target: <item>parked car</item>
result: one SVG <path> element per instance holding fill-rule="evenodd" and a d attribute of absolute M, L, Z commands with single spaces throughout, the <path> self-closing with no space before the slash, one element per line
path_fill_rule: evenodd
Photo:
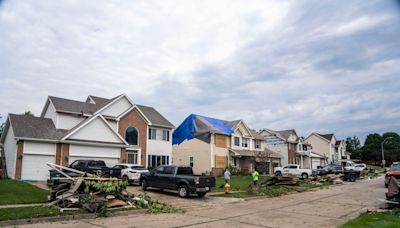
<path fill-rule="evenodd" d="M 394 162 L 390 167 L 390 169 L 386 172 L 385 179 L 385 187 L 388 187 L 390 180 L 392 176 L 396 178 L 398 180 L 400 180 L 400 162 Z"/>
<path fill-rule="evenodd" d="M 118 164 L 113 167 L 115 169 L 121 169 L 121 176 L 122 180 L 128 181 L 131 184 L 136 183 L 140 184 L 140 178 L 142 173 L 146 173 L 149 172 L 148 169 L 143 166 L 134 164 L 120 163 L 122 164 Z"/>
<path fill-rule="evenodd" d="M 304 179 L 306 179 L 313 174 L 311 169 L 304 169 L 300 168 L 300 165 L 294 164 L 289 164 L 282 167 L 275 167 L 274 172 L 274 173 L 276 176 L 287 175 L 291 175 L 298 176 Z"/>
<path fill-rule="evenodd" d="M 354 165 L 354 169 L 355 171 L 364 172 L 362 171 L 366 170 L 367 167 L 366 164 L 362 163 L 358 164 L 356 164 Z"/>
<path fill-rule="evenodd" d="M 313 171 L 313 176 L 318 176 L 330 174 L 339 174 L 343 173 L 344 170 L 342 166 L 338 165 L 326 165 L 326 166 L 318 168 L 314 170 Z"/>
<path fill-rule="evenodd" d="M 103 160 L 76 160 L 67 167 L 78 170 L 82 172 L 84 172 L 92 174 L 103 177 L 112 177 L 121 178 L 121 169 L 117 168 L 108 168 Z M 72 176 L 77 176 L 77 174 L 76 173 L 65 170 L 64 172 L 69 175 Z"/>
<path fill-rule="evenodd" d="M 200 197 L 202 197 L 214 187 L 216 181 L 214 176 L 198 175 L 193 175 L 193 171 L 191 167 L 183 166 L 178 166 L 169 165 L 165 166 L 160 166 L 148 173 L 142 173 L 140 180 L 143 190 L 147 190 L 148 187 L 153 187 L 161 189 L 177 190 L 180 197 L 184 198 L 185 197 L 189 196 L 190 193 L 195 193 Z"/>

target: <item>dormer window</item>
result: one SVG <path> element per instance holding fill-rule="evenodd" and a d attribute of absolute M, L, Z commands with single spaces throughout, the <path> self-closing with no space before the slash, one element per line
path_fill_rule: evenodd
<path fill-rule="evenodd" d="M 240 146 L 240 137 L 234 137 L 234 145 L 236 146 Z"/>
<path fill-rule="evenodd" d="M 138 130 L 134 127 L 131 126 L 127 128 L 125 134 L 125 140 L 129 143 L 127 144 L 134 145 L 138 145 Z"/>

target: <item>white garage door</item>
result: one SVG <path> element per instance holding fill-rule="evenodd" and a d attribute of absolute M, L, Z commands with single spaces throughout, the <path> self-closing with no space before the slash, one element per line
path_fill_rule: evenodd
<path fill-rule="evenodd" d="M 105 161 L 106 165 L 109 167 L 111 167 L 118 163 L 119 163 L 120 152 L 120 148 L 101 147 L 89 146 L 75 145 L 71 145 L 70 147 L 69 160 L 69 164 L 76 160 L 101 160 Z"/>
<path fill-rule="evenodd" d="M 312 169 L 316 169 L 318 167 L 316 166 L 321 166 L 321 163 L 319 158 L 315 159 L 317 158 L 312 158 Z"/>
<path fill-rule="evenodd" d="M 47 161 L 49 163 L 55 163 L 55 157 L 52 155 L 27 155 L 27 154 L 23 156 L 22 166 L 22 170 L 21 179 L 26 180 L 47 180 L 49 177 L 49 170 L 50 168 L 46 165 Z"/>

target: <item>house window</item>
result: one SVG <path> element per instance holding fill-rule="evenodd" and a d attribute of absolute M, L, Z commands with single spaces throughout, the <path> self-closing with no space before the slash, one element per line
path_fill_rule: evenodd
<path fill-rule="evenodd" d="M 242 141 L 242 147 L 247 148 L 249 143 L 249 139 L 247 138 L 243 138 Z"/>
<path fill-rule="evenodd" d="M 138 164 L 138 151 L 134 150 L 127 150 L 127 163 L 132 164 Z"/>
<path fill-rule="evenodd" d="M 191 167 L 193 167 L 194 163 L 194 158 L 192 157 L 189 158 L 190 162 L 189 160 L 190 166 Z"/>
<path fill-rule="evenodd" d="M 303 150 L 301 149 L 303 149 L 301 144 L 298 145 L 298 150 L 301 151 Z"/>
<path fill-rule="evenodd" d="M 165 141 L 169 141 L 169 131 L 167 130 L 162 130 L 162 140 Z"/>
<path fill-rule="evenodd" d="M 136 128 L 130 126 L 130 127 L 127 128 L 125 134 L 125 140 L 131 145 L 138 145 L 138 132 Z"/>
<path fill-rule="evenodd" d="M 169 156 L 153 155 L 148 155 L 148 159 L 147 164 L 148 164 L 148 168 L 153 168 L 157 167 L 161 165 L 168 165 L 169 163 Z"/>
<path fill-rule="evenodd" d="M 234 145 L 236 146 L 240 146 L 240 137 L 234 137 Z"/>
<path fill-rule="evenodd" d="M 157 132 L 155 128 L 149 128 L 149 139 L 152 140 L 156 140 L 156 132 Z"/>
<path fill-rule="evenodd" d="M 261 141 L 259 140 L 255 140 L 255 147 L 256 149 L 260 149 L 261 147 Z"/>

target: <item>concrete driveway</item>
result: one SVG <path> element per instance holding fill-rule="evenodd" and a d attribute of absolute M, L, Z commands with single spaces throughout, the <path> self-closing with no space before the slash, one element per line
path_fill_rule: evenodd
<path fill-rule="evenodd" d="M 280 197 L 274 198 L 253 199 L 244 201 L 229 201 L 217 199 L 213 197 L 207 197 L 203 200 L 206 204 L 199 206 L 193 206 L 203 201 L 198 199 L 180 199 L 175 195 L 165 194 L 163 198 L 168 198 L 175 199 L 170 202 L 174 205 L 191 205 L 194 207 L 188 207 L 187 212 L 182 214 L 157 214 L 153 215 L 149 214 L 135 214 L 128 216 L 74 221 L 32 225 L 31 226 L 37 227 L 139 227 L 257 227 L 336 227 L 357 216 L 369 207 L 376 207 L 382 204 L 378 199 L 383 198 L 386 191 L 383 185 L 383 177 L 377 179 L 361 181 L 354 183 L 349 183 L 339 186 L 333 186 L 328 189 L 292 194 Z M 150 194 L 159 194 L 156 191 Z"/>

